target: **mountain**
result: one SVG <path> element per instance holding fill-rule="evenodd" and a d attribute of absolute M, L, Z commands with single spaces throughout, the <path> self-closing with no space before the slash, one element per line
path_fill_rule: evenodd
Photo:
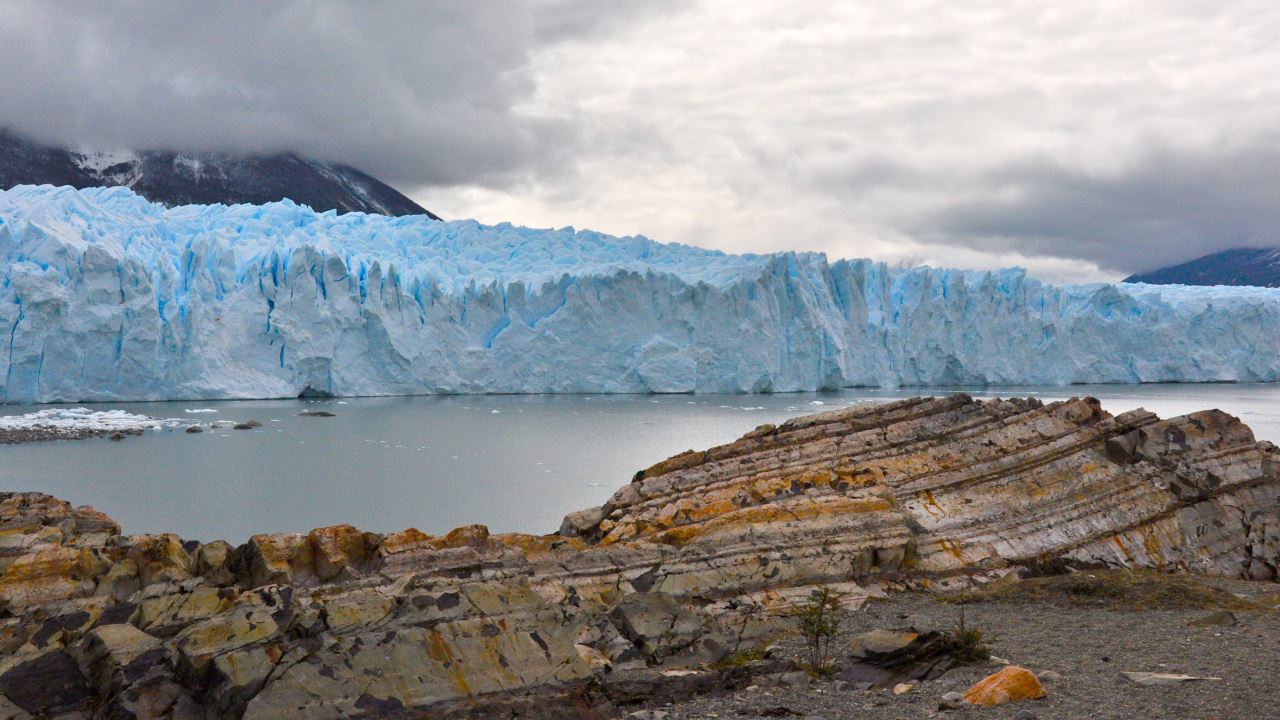
<path fill-rule="evenodd" d="M 1123 281 L 1128 283 L 1167 284 L 1214 286 L 1218 285 L 1241 286 L 1280 287 L 1280 248 L 1238 248 L 1207 255 L 1188 262 L 1130 276 Z"/>
<path fill-rule="evenodd" d="M 447 393 L 647 392 L 768 392 L 867 386 L 1280 380 L 1280 289 L 1095 284 L 1053 287 L 1018 270 L 990 272 L 894 268 L 864 260 L 829 261 L 819 253 L 736 255 L 633 237 L 408 217 L 319 214 L 293 203 L 165 208 L 122 188 L 19 187 L 0 192 L 0 402 L 283 397 L 303 394 L 380 395 Z"/>
<path fill-rule="evenodd" d="M 289 153 L 241 156 L 221 153 L 176 153 L 163 150 L 121 153 L 82 152 L 35 143 L 0 128 L 0 189 L 21 185 L 67 185 L 80 189 L 98 186 L 125 186 L 151 201 L 171 206 L 191 204 L 262 204 L 287 199 L 319 211 L 360 212 L 388 215 L 427 215 L 434 219 L 440 219 L 385 183 L 346 165 L 311 160 Z"/>

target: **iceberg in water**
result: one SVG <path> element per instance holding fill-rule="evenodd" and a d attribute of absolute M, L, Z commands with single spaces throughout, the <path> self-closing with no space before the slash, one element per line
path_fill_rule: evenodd
<path fill-rule="evenodd" d="M 53 435 L 72 436 L 83 433 L 133 432 L 174 427 L 181 421 L 169 419 L 159 419 L 118 410 L 93 411 L 83 407 L 46 409 L 19 415 L 0 415 L 0 432 L 11 432 L 25 430 L 42 430 L 51 431 Z"/>
<path fill-rule="evenodd" d="M 742 392 L 939 384 L 1042 384 L 1179 381 L 1270 381 L 1280 379 L 1280 290 L 1097 284 L 1055 287 L 1027 277 L 1020 269 L 991 272 L 893 268 L 866 260 L 829 261 L 822 254 L 735 255 L 632 237 L 409 217 L 323 213 L 287 201 L 265 205 L 162 207 L 121 188 L 87 189 L 21 186 L 0 193 L 0 401 L 180 399 L 482 392 Z"/>

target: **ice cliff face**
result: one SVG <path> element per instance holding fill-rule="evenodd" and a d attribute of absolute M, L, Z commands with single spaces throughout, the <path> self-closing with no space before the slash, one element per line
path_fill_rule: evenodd
<path fill-rule="evenodd" d="M 1015 271 L 983 272 L 893 268 L 863 260 L 829 262 L 819 254 L 736 255 L 593 233 L 374 215 L 319 213 L 295 204 L 162 207 L 121 188 L 87 189 L 20 186 L 0 194 L 0 401 L 54 401 L 295 396 L 307 389 L 339 395 L 469 392 L 731 392 L 807 390 L 855 385 L 1197 381 L 1267 381 L 1280 379 L 1280 291 L 1256 288 L 1195 288 L 1130 285 L 1050 286 Z"/>

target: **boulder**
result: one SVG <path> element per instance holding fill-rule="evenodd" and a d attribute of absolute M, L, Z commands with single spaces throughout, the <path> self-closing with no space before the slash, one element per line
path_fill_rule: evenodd
<path fill-rule="evenodd" d="M 969 704 L 989 707 L 1027 700 L 1046 698 L 1046 692 L 1034 673 L 1020 666 L 1010 665 L 978 682 L 964 694 L 964 701 Z"/>
<path fill-rule="evenodd" d="M 958 664 L 950 649 L 950 638 L 947 634 L 934 631 L 922 632 L 912 629 L 899 630 L 876 630 L 854 637 L 849 655 L 851 662 L 836 675 L 840 679 L 860 689 L 891 688 L 908 682 L 934 679 Z"/>
<path fill-rule="evenodd" d="M 943 711 L 961 709 L 965 703 L 963 694 L 956 692 L 947 692 L 941 698 L 939 704 L 939 710 Z"/>
<path fill-rule="evenodd" d="M 252 536 L 247 544 L 238 548 L 236 562 L 237 574 L 250 588 L 273 584 L 293 584 L 304 583 L 314 578 L 312 545 L 307 535 L 296 533 L 262 534 Z"/>
<path fill-rule="evenodd" d="M 195 563 L 178 536 L 170 534 L 142 535 L 132 537 L 127 550 L 127 558 L 137 566 L 139 578 L 143 586 L 159 583 L 183 581 L 191 577 L 196 568 Z"/>
<path fill-rule="evenodd" d="M 94 592 L 94 596 L 106 598 L 119 602 L 124 602 L 143 588 L 139 569 L 135 561 L 128 559 L 123 559 L 110 567 L 105 575 L 100 577 Z"/>
<path fill-rule="evenodd" d="M 568 537 L 588 537 L 606 516 L 604 508 L 591 508 L 566 515 L 559 530 L 560 535 Z"/>
<path fill-rule="evenodd" d="M 313 530 L 308 536 L 314 573 L 320 581 L 330 581 L 339 576 L 343 571 L 367 567 L 383 538 L 377 534 L 364 533 L 349 525 L 339 525 Z"/>
<path fill-rule="evenodd" d="M 215 541 L 201 546 L 196 555 L 196 564 L 198 575 L 211 585 L 220 586 L 230 585 L 236 581 L 232 566 L 234 551 L 230 544 L 224 541 Z"/>
<path fill-rule="evenodd" d="M 42 605 L 90 595 L 96 587 L 93 578 L 105 572 L 109 564 L 90 549 L 64 546 L 59 543 L 36 543 L 16 557 L 0 561 L 0 603 L 14 609 L 30 606 Z"/>
<path fill-rule="evenodd" d="M 156 663 L 168 661 L 169 654 L 160 640 L 128 624 L 114 624 L 96 628 L 87 634 L 74 651 L 79 666 L 91 680 L 100 695 L 107 696 L 138 680 Z"/>

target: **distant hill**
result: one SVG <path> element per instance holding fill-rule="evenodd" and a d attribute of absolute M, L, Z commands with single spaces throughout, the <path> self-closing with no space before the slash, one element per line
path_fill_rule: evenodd
<path fill-rule="evenodd" d="M 1239 248 L 1207 255 L 1188 262 L 1130 276 L 1123 282 L 1157 284 L 1260 286 L 1265 287 L 1280 287 L 1280 248 Z"/>
<path fill-rule="evenodd" d="M 291 153 L 264 155 L 243 155 L 157 151 L 110 153 L 79 151 L 39 144 L 0 128 L 0 189 L 22 184 L 69 185 L 78 188 L 98 186 L 126 186 L 151 201 L 170 206 L 187 204 L 242 203 L 262 204 L 288 198 L 318 211 L 361 212 L 389 215 L 435 215 L 385 183 L 350 166 L 307 159 Z"/>

